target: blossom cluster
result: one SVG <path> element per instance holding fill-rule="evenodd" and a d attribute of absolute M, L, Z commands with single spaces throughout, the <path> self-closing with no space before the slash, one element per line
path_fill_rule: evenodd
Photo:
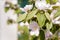
<path fill-rule="evenodd" d="M 41 32 L 40 32 L 42 30 L 44 31 L 45 40 L 48 40 L 49 38 L 52 38 L 54 40 L 53 38 L 58 34 L 58 39 L 60 38 L 60 0 L 57 0 L 57 2 L 56 3 L 53 3 L 53 4 L 47 3 L 47 1 L 46 0 L 35 0 L 33 5 L 33 3 L 29 5 L 25 5 L 24 8 L 20 7 L 19 5 L 15 4 L 12 2 L 12 3 L 8 2 L 5 3 L 5 7 L 7 9 L 6 12 L 8 9 L 11 9 L 14 10 L 17 15 L 17 20 L 16 20 L 16 15 L 10 13 L 10 14 L 8 14 L 8 16 L 11 16 L 10 19 L 12 19 L 15 20 L 18 24 L 19 27 L 18 27 L 19 30 L 18 33 L 21 36 L 22 34 L 24 35 L 25 30 L 28 30 L 27 34 L 29 34 L 29 38 L 31 36 L 32 37 L 32 36 L 35 36 L 39 38 Z M 24 28 L 25 26 L 28 27 L 25 30 L 23 30 L 21 28 Z M 58 27 L 59 30 L 57 31 L 56 29 L 54 29 L 54 27 Z M 22 12 L 24 12 L 23 15 Z M 54 30 L 56 30 L 54 33 Z M 56 31 L 58 32 L 56 33 Z M 45 26 L 45 29 L 44 29 Z M 26 40 L 28 40 L 26 39 Z M 20 28 L 20 29 L 19 28 Z M 30 40 L 30 39 L 29 39 Z M 32 40 L 32 39 L 31 40 Z M 39 40 L 40 40 L 40 39 Z"/>

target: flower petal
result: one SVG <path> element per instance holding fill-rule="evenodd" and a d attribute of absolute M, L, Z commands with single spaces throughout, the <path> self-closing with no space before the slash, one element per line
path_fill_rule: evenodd
<path fill-rule="evenodd" d="M 23 26 L 26 25 L 22 22 L 21 21 L 20 26 Z"/>

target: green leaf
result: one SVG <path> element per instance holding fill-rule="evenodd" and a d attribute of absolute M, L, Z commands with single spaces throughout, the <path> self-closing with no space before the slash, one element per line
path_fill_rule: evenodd
<path fill-rule="evenodd" d="M 45 40 L 45 36 L 44 31 L 40 30 L 40 34 L 39 37 L 40 35 L 40 40 Z"/>
<path fill-rule="evenodd" d="M 40 26 L 40 27 L 44 26 L 46 19 L 45 15 L 43 14 L 38 13 L 37 15 L 37 19 Z"/>
<path fill-rule="evenodd" d="M 59 25 L 53 24 L 53 27 L 51 28 L 51 32 L 54 34 L 60 27 Z"/>
<path fill-rule="evenodd" d="M 46 2 L 51 4 L 55 4 L 58 0 L 46 0 Z"/>
<path fill-rule="evenodd" d="M 46 0 L 47 3 L 50 3 L 50 0 Z"/>
<path fill-rule="evenodd" d="M 59 0 L 52 0 L 51 3 L 53 4 L 57 2 Z"/>
<path fill-rule="evenodd" d="M 55 19 L 57 17 L 60 16 L 60 7 L 54 16 Z"/>
<path fill-rule="evenodd" d="M 46 27 L 49 31 L 51 29 L 53 25 L 51 24 L 53 23 L 46 23 Z"/>
<path fill-rule="evenodd" d="M 17 12 L 17 14 L 21 12 L 21 10 L 20 9 L 16 9 L 15 12 L 16 14 Z"/>
<path fill-rule="evenodd" d="M 37 12 L 37 8 L 36 10 L 34 10 L 28 14 L 26 20 L 28 20 L 32 18 Z"/>
<path fill-rule="evenodd" d="M 49 13 L 46 12 L 45 14 L 46 18 L 50 21 L 50 17 Z"/>
<path fill-rule="evenodd" d="M 17 22 L 19 22 L 25 19 L 27 14 L 28 13 L 23 13 L 25 14 L 20 14 L 18 18 L 17 17 Z"/>
<path fill-rule="evenodd" d="M 9 9 L 9 7 L 5 7 L 5 11 L 6 13 Z"/>

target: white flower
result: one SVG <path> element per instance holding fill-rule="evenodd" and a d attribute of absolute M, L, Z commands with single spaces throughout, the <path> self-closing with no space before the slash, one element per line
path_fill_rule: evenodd
<path fill-rule="evenodd" d="M 49 38 L 51 38 L 53 34 L 52 35 L 52 31 L 51 33 L 48 29 L 45 33 L 45 36 L 46 40 Z"/>
<path fill-rule="evenodd" d="M 32 31 L 31 30 L 30 35 L 33 35 L 38 36 L 39 34 L 39 30 L 38 29 L 34 31 Z"/>
<path fill-rule="evenodd" d="M 23 8 L 19 8 L 24 12 L 28 12 L 27 11 L 32 9 L 33 5 L 27 5 Z"/>
<path fill-rule="evenodd" d="M 52 20 L 52 23 L 55 24 L 60 24 L 60 21 L 58 21 Z"/>
<path fill-rule="evenodd" d="M 60 3 L 58 2 L 57 1 L 56 6 L 60 6 Z"/>
<path fill-rule="evenodd" d="M 55 24 L 60 24 L 60 19 L 59 21 L 60 17 L 59 15 L 58 17 L 51 21 Z"/>
<path fill-rule="evenodd" d="M 51 14 L 50 13 L 50 17 L 51 19 L 53 24 L 60 24 L 60 19 L 59 21 L 60 17 L 60 16 L 59 16 L 55 18 L 54 17 L 55 13 L 56 15 L 57 10 L 53 10 Z"/>
<path fill-rule="evenodd" d="M 24 26 L 24 25 L 28 27 L 29 29 L 29 23 L 27 22 L 23 23 L 25 22 L 20 22 L 20 26 Z"/>
<path fill-rule="evenodd" d="M 44 1 L 36 0 L 35 5 L 39 10 L 43 10 L 49 8 L 50 6 L 50 4 L 47 4 L 46 1 Z"/>
<path fill-rule="evenodd" d="M 26 10 L 31 10 L 33 6 L 34 5 L 27 5 L 23 8 Z"/>
<path fill-rule="evenodd" d="M 27 22 L 24 23 L 26 24 L 24 25 L 29 26 L 29 23 Z"/>
<path fill-rule="evenodd" d="M 29 24 L 28 22 L 27 22 L 25 22 L 25 26 L 27 26 L 29 30 Z"/>
<path fill-rule="evenodd" d="M 30 35 L 33 35 L 38 36 L 39 34 L 39 28 L 38 24 L 34 21 L 29 25 L 29 29 L 32 31 L 30 31 Z"/>
<path fill-rule="evenodd" d="M 21 21 L 20 26 L 24 26 L 25 25 L 23 21 L 22 23 Z"/>
<path fill-rule="evenodd" d="M 59 15 L 56 19 L 55 17 L 55 20 L 59 20 L 60 18 L 60 17 Z"/>
<path fill-rule="evenodd" d="M 51 14 L 50 15 L 51 20 L 53 20 L 54 16 L 55 13 L 56 15 L 57 10 L 53 10 Z"/>

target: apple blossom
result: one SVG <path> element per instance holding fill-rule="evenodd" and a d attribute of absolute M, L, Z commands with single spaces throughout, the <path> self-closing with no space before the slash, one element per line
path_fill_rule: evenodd
<path fill-rule="evenodd" d="M 30 35 L 33 35 L 38 36 L 39 34 L 39 28 L 38 24 L 34 21 L 29 25 L 29 29 L 32 31 L 30 31 Z"/>
<path fill-rule="evenodd" d="M 42 10 L 46 9 L 50 7 L 50 4 L 47 4 L 46 1 L 44 1 L 36 0 L 35 5 L 37 8 L 37 9 Z"/>
<path fill-rule="evenodd" d="M 38 36 L 39 34 L 39 30 L 38 29 L 34 31 L 32 31 L 31 30 L 30 35 L 33 35 Z"/>
<path fill-rule="evenodd" d="M 48 38 L 51 38 L 53 34 L 52 35 L 52 31 L 51 33 L 48 29 L 45 33 L 45 36 L 46 40 L 48 40 Z"/>
<path fill-rule="evenodd" d="M 27 11 L 32 9 L 33 5 L 27 5 L 23 8 L 19 8 L 24 12 L 28 12 Z"/>

